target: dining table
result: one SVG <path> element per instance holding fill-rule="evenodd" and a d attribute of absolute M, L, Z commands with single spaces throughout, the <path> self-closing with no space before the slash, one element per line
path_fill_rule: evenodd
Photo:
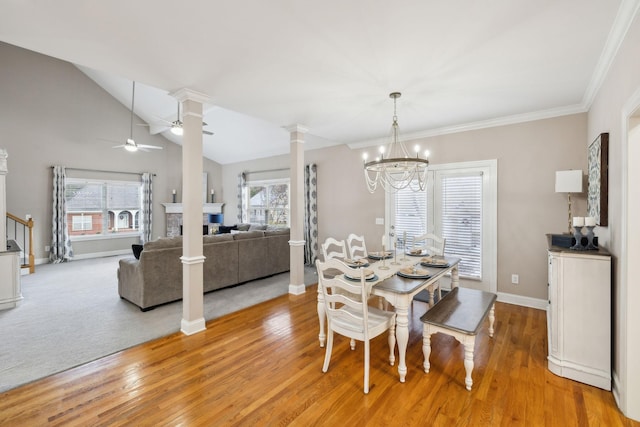
<path fill-rule="evenodd" d="M 365 282 L 370 288 L 370 295 L 379 296 L 392 305 L 396 314 L 396 340 L 398 348 L 398 370 L 400 382 L 404 383 L 407 375 L 406 352 L 409 336 L 409 310 L 414 296 L 425 289 L 429 291 L 431 303 L 433 301 L 434 293 L 438 281 L 446 275 L 450 273 L 452 289 L 459 285 L 459 267 L 460 258 L 445 255 L 436 258 L 434 263 L 422 262 L 433 258 L 426 258 L 422 255 L 414 256 L 405 253 L 382 256 L 383 252 L 377 253 L 370 253 L 366 261 L 368 265 L 363 266 L 364 259 L 357 265 L 373 271 L 373 277 Z M 326 340 L 326 330 L 325 326 L 326 316 L 324 298 L 320 287 L 318 287 L 317 308 L 319 320 L 319 337 L 320 347 L 324 347 Z M 394 364 L 392 355 L 389 363 Z M 351 260 L 345 260 L 348 265 Z"/>

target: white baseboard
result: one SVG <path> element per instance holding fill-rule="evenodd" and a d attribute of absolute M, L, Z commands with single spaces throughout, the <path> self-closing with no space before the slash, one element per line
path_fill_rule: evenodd
<path fill-rule="evenodd" d="M 184 319 L 181 320 L 181 331 L 186 335 L 190 335 L 206 330 L 205 319 L 201 318 L 193 321 L 188 321 Z"/>
<path fill-rule="evenodd" d="M 119 249 L 121 250 L 108 251 L 91 253 L 81 254 L 75 255 L 71 260 L 78 260 L 98 258 L 104 257 L 124 255 L 129 255 L 133 256 L 131 249 Z M 35 261 L 35 265 L 48 264 L 50 259 L 46 258 L 36 258 Z"/>
<path fill-rule="evenodd" d="M 548 301 L 545 299 L 540 299 L 528 297 L 507 293 L 498 292 L 497 301 L 501 302 L 543 310 L 547 311 Z"/>
<path fill-rule="evenodd" d="M 306 292 L 306 289 L 305 284 L 298 285 L 290 284 L 289 287 L 289 294 L 298 295 L 300 295 Z"/>

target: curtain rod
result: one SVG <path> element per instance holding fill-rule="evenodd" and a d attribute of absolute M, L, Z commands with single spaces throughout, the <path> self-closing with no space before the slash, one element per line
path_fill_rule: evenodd
<path fill-rule="evenodd" d="M 144 173 L 142 172 L 131 172 L 119 171 L 105 170 L 91 169 L 81 168 L 65 167 L 65 169 L 70 170 L 83 171 L 94 172 L 109 173 L 128 174 L 137 175 L 141 175 Z M 155 172 L 151 175 L 156 176 Z M 51 168 L 55 167 L 56 166 L 51 166 Z"/>
<path fill-rule="evenodd" d="M 250 174 L 255 173 L 259 173 L 274 172 L 281 171 L 290 170 L 290 168 L 282 168 L 278 169 L 263 170 L 251 171 L 247 171 L 246 173 Z"/>

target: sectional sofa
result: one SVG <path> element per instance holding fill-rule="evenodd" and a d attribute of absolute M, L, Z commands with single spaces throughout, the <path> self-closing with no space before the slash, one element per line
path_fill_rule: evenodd
<path fill-rule="evenodd" d="M 290 264 L 290 255 L 289 246 L 290 232 L 288 228 L 283 230 L 251 231 L 234 234 L 224 234 L 203 236 L 203 254 L 205 258 L 203 269 L 205 293 L 211 291 L 288 271 Z M 162 238 L 146 243 L 138 259 L 134 258 L 120 259 L 117 273 L 118 281 L 118 290 L 120 297 L 136 305 L 145 311 L 162 304 L 182 299 L 183 291 L 183 266 L 180 259 L 182 255 L 182 236 L 167 238 Z"/>

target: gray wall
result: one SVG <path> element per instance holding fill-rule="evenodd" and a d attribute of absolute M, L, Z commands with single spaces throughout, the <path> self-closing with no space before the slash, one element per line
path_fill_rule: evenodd
<path fill-rule="evenodd" d="M 182 181 L 181 147 L 160 136 L 151 136 L 144 127 L 134 127 L 134 137 L 138 143 L 164 146 L 163 150 L 131 153 L 110 148 L 123 142 L 129 135 L 130 111 L 71 64 L 6 44 L 0 43 L 0 142 L 0 146 L 8 151 L 7 198 L 7 211 L 22 218 L 29 213 L 35 220 L 34 246 L 36 259 L 41 262 L 48 258 L 43 248 L 51 242 L 50 224 L 52 212 L 51 191 L 52 185 L 51 166 L 59 164 L 68 167 L 133 172 L 155 172 L 153 238 L 165 235 L 164 209 L 161 203 L 171 201 L 171 189 L 176 188 L 180 197 Z M 117 239 L 75 243 L 74 248 L 76 255 L 101 254 L 129 250 L 133 239 Z M 204 171 L 208 173 L 209 188 L 213 187 L 218 192 L 222 190 L 220 165 L 209 160 L 204 160 Z M 115 143 L 105 141 L 100 138 L 121 142 Z"/>

